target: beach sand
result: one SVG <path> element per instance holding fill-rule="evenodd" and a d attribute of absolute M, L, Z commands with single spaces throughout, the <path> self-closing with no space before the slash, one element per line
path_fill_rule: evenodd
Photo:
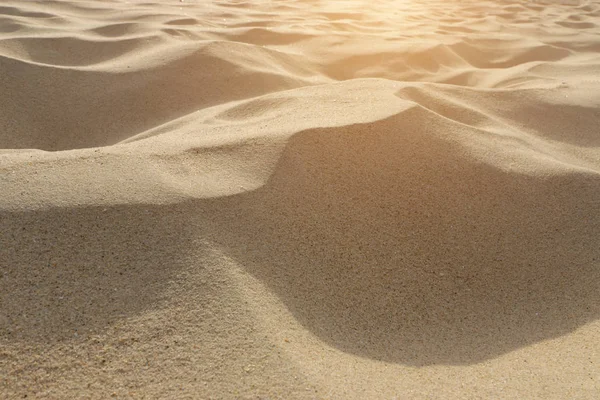
<path fill-rule="evenodd" d="M 0 398 L 69 399 L 597 399 L 600 392 L 600 5 L 599 1 L 285 0 L 63 0 L 31 1 L 2 0 L 0 11 Z"/>

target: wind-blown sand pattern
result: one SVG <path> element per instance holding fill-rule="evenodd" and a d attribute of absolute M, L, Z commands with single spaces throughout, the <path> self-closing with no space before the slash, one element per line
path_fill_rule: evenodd
<path fill-rule="evenodd" d="M 600 3 L 596 1 L 286 0 L 4 1 L 0 10 L 0 398 L 16 398 L 387 399 L 597 399 L 600 386 Z"/>

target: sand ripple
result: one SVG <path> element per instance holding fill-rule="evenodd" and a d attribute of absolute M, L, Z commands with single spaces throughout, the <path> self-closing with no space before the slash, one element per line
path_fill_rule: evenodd
<path fill-rule="evenodd" d="M 595 1 L 536 1 L 342 0 L 24 1 L 7 0 L 0 5 L 0 396 L 47 398 L 302 398 L 595 398 L 599 391 L 600 237 L 600 5 Z"/>

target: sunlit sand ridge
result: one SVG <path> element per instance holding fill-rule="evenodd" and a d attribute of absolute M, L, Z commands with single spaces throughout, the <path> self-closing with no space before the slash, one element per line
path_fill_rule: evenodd
<path fill-rule="evenodd" d="M 596 399 L 600 390 L 600 6 L 597 1 L 358 1 L 354 0 L 6 1 L 0 8 L 0 398 L 116 398 L 455 399 Z"/>

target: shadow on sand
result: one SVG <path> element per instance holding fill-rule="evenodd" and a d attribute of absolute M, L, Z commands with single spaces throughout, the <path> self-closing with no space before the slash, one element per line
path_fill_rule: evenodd
<path fill-rule="evenodd" d="M 359 126 L 344 129 L 325 129 L 299 134 L 290 141 L 270 182 L 256 192 L 215 201 L 214 207 L 231 211 L 212 239 L 273 290 L 306 328 L 330 345 L 347 352 L 374 359 L 416 366 L 439 364 L 461 365 L 481 362 L 534 343 L 567 334 L 600 316 L 600 255 L 597 239 L 600 235 L 599 179 L 596 175 L 579 172 L 533 176 L 506 172 L 475 160 L 457 146 L 428 133 L 390 134 L 394 120 L 380 124 L 374 132 Z M 423 122 L 418 130 L 428 130 Z"/>

